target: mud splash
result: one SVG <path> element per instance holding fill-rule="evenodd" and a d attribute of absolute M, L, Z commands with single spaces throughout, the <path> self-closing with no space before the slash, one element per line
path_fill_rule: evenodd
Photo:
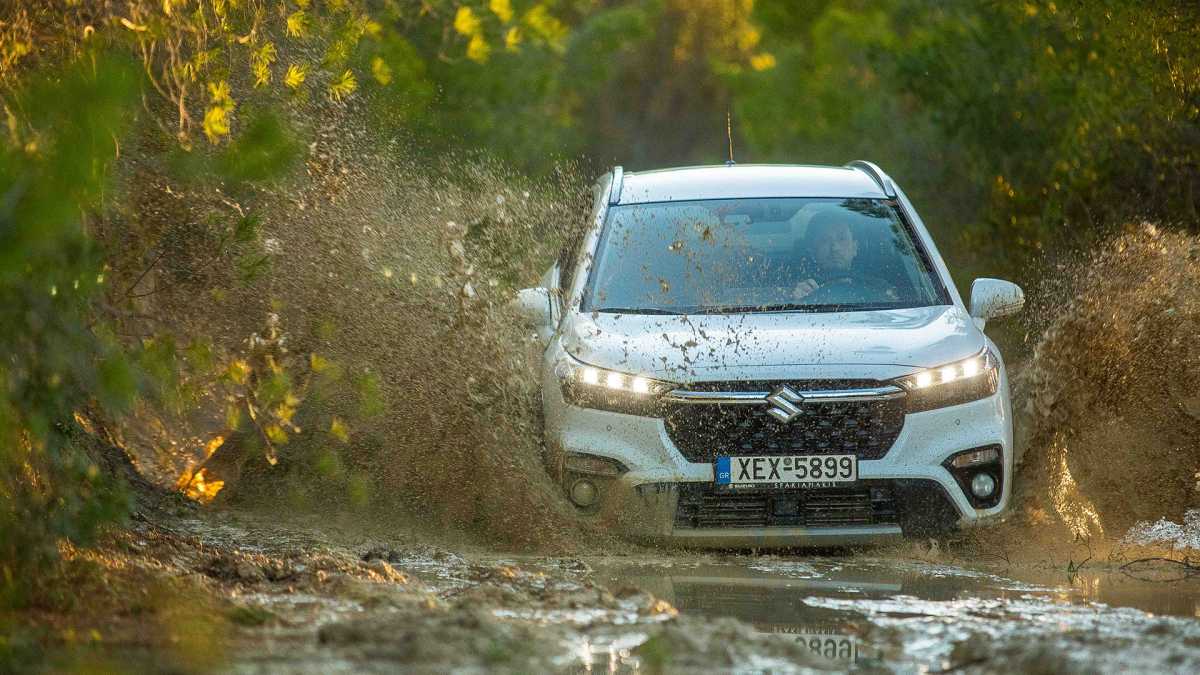
<path fill-rule="evenodd" d="M 161 235 L 162 262 L 127 261 L 121 288 L 136 286 L 140 313 L 154 320 L 124 326 L 132 334 L 150 334 L 191 371 L 177 375 L 178 400 L 146 402 L 128 419 L 112 425 L 111 443 L 126 449 L 141 473 L 166 490 L 181 487 L 207 500 L 288 511 L 354 511 L 362 517 L 420 520 L 432 528 L 469 529 L 485 540 L 570 547 L 576 539 L 577 518 L 543 468 L 536 372 L 527 332 L 506 309 L 515 288 L 534 284 L 555 257 L 564 231 L 581 223 L 589 203 L 586 179 L 569 163 L 542 177 L 529 177 L 480 156 L 413 160 L 412 152 L 374 137 L 352 111 L 322 117 L 302 155 L 304 172 L 253 195 L 215 195 L 154 177 L 155 168 L 131 164 L 127 180 L 146 178 L 131 211 L 165 222 L 192 224 L 231 221 L 238 224 L 220 238 L 198 226 L 167 228 Z"/>
<path fill-rule="evenodd" d="M 1119 535 L 1139 521 L 1181 520 L 1186 510 L 1200 502 L 1196 477 L 1200 464 L 1200 345 L 1194 337 L 1200 333 L 1200 237 L 1143 224 L 1097 249 L 1093 254 L 1063 270 L 1064 286 L 1045 313 L 1050 321 L 1023 376 L 1027 394 L 1024 411 L 1031 442 L 1021 472 L 1025 513 L 1035 523 L 1044 523 L 1047 515 L 1058 517 L 1075 536 Z"/>

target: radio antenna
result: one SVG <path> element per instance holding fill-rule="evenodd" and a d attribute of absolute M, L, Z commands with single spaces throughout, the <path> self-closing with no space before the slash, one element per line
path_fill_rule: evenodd
<path fill-rule="evenodd" d="M 731 110 L 727 109 L 727 127 L 728 149 L 728 159 L 726 163 L 727 166 L 732 166 L 735 164 L 734 157 L 732 131 Z"/>

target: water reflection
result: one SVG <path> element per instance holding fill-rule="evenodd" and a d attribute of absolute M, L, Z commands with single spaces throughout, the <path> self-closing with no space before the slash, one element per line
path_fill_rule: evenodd
<path fill-rule="evenodd" d="M 1103 605 L 1133 607 L 1151 614 L 1112 612 L 1114 623 L 1139 632 L 1160 614 L 1192 617 L 1198 609 L 1196 586 L 1182 589 L 1147 583 L 1118 574 L 1078 575 L 1071 584 L 1059 570 L 1020 580 L 955 566 L 912 561 L 853 558 L 770 558 L 736 556 L 708 562 L 601 566 L 597 571 L 601 579 L 614 585 L 632 584 L 672 603 L 682 613 L 715 618 L 736 617 L 763 633 L 785 635 L 837 665 L 947 666 L 951 644 L 976 632 L 1018 635 L 1035 623 L 1056 621 L 1061 615 L 1065 625 L 1089 625 Z"/>

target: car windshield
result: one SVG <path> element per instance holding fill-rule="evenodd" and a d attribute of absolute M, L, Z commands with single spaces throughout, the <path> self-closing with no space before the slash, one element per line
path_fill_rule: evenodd
<path fill-rule="evenodd" d="M 729 313 L 783 311 L 844 311 L 899 308 L 948 304 L 946 294 L 891 202 L 873 199 L 805 198 L 711 200 L 624 205 L 611 208 L 584 299 L 584 311 L 635 313 Z"/>

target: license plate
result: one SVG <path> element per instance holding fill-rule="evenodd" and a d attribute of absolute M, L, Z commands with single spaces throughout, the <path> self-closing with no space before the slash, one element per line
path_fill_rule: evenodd
<path fill-rule="evenodd" d="M 799 633 L 795 635 L 797 642 L 813 653 L 833 662 L 842 663 L 854 663 L 857 659 L 857 645 L 854 637 L 846 635 L 816 634 L 812 633 Z"/>
<path fill-rule="evenodd" d="M 845 455 L 759 456 L 725 456 L 717 458 L 714 474 L 716 485 L 770 485 L 811 487 L 829 484 L 853 482 L 857 480 L 857 456 L 849 454 Z"/>

